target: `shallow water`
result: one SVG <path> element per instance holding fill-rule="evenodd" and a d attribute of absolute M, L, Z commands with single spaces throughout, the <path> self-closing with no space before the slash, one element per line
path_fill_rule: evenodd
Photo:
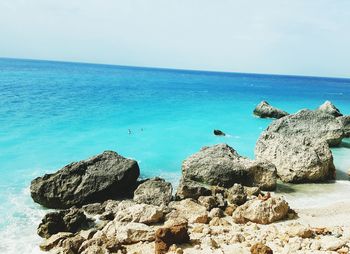
<path fill-rule="evenodd" d="M 203 146 L 224 142 L 234 147 L 240 154 L 253 158 L 254 145 L 261 131 L 267 127 L 271 120 L 252 117 L 252 110 L 262 99 L 267 100 L 272 104 L 292 113 L 302 108 L 315 108 L 328 99 L 335 103 L 343 113 L 350 114 L 350 79 L 340 79 L 223 73 L 199 72 L 120 67 L 116 66 L 5 59 L 0 59 L 0 200 L 0 253 L 15 253 L 25 249 L 27 254 L 39 251 L 36 246 L 40 240 L 36 235 L 36 227 L 45 210 L 31 201 L 28 188 L 31 179 L 44 173 L 54 171 L 72 161 L 83 159 L 106 150 L 114 150 L 125 156 L 137 159 L 144 177 L 159 175 L 175 183 L 179 179 L 182 160 Z M 285 186 L 283 190 L 292 203 L 299 207 L 345 198 L 350 188 L 345 174 L 350 166 L 350 149 L 346 145 L 333 150 L 340 181 L 335 184 Z M 213 128 L 222 130 L 230 135 L 224 137 L 216 137 L 212 134 Z M 319 193 L 330 195 L 331 199 L 317 198 Z"/>

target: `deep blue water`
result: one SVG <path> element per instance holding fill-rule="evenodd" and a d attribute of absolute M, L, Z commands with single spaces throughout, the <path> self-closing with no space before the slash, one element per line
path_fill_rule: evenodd
<path fill-rule="evenodd" d="M 28 189 L 31 179 L 44 173 L 53 171 L 72 161 L 80 160 L 105 150 L 114 150 L 123 155 L 137 159 L 144 177 L 159 175 L 175 182 L 180 174 L 182 160 L 206 145 L 225 142 L 234 147 L 240 154 L 253 158 L 254 145 L 260 133 L 272 120 L 253 118 L 252 111 L 261 100 L 267 100 L 272 104 L 291 113 L 303 108 L 316 108 L 326 100 L 331 100 L 344 113 L 350 114 L 350 79 L 340 79 L 305 77 L 207 72 L 136 68 L 104 65 L 5 59 L 0 59 L 0 201 L 0 237 L 6 235 L 11 240 L 19 232 L 25 232 L 35 238 L 29 238 L 32 244 L 38 241 L 35 235 L 36 223 L 44 211 L 30 200 Z M 9 243 L 0 243 L 0 253 L 15 253 L 15 249 L 9 248 Z M 214 128 L 220 129 L 230 135 L 226 137 L 215 137 L 212 133 Z M 342 150 L 338 152 L 344 157 L 350 155 Z"/>

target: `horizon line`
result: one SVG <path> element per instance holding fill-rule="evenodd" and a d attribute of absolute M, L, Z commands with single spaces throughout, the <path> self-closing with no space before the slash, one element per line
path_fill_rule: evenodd
<path fill-rule="evenodd" d="M 172 68 L 168 67 L 150 66 L 123 65 L 117 64 L 106 63 L 96 62 L 87 62 L 83 61 L 65 60 L 46 59 L 32 58 L 27 58 L 5 57 L 1 57 L 0 55 L 0 59 L 10 60 L 31 61 L 46 62 L 65 63 L 70 64 L 93 65 L 97 65 L 114 67 L 125 68 L 136 69 L 157 70 L 162 71 L 185 72 L 191 72 L 208 73 L 242 75 L 249 75 L 272 76 L 292 77 L 311 78 L 318 78 L 323 79 L 321 78 L 332 79 L 342 79 L 349 80 L 350 77 L 328 76 L 314 76 L 310 75 L 290 74 L 268 73 L 241 72 L 229 71 L 212 70 L 194 69 L 190 69 Z"/>

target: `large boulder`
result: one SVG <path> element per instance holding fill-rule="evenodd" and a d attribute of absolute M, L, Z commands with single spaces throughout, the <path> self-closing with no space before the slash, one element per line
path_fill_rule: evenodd
<path fill-rule="evenodd" d="M 258 116 L 262 118 L 276 118 L 278 119 L 288 115 L 288 113 L 284 111 L 279 109 L 272 106 L 266 101 L 261 101 L 256 107 L 253 112 L 256 116 Z"/>
<path fill-rule="evenodd" d="M 295 114 L 287 116 L 273 122 L 261 135 L 256 143 L 255 154 L 257 159 L 264 159 L 272 163 L 276 166 L 278 175 L 283 181 L 295 183 L 310 182 L 317 182 L 334 179 L 335 173 L 335 168 L 333 162 L 333 157 L 329 147 L 340 144 L 342 139 L 346 136 L 346 131 L 345 127 L 347 122 L 344 117 L 336 117 L 318 110 L 314 111 L 308 110 L 301 110 Z"/>
<path fill-rule="evenodd" d="M 33 200 L 42 205 L 51 208 L 67 208 L 76 205 L 81 205 L 86 203 L 90 203 L 128 195 L 134 190 L 139 173 L 139 168 L 137 162 L 133 160 L 125 158 L 112 151 L 105 151 L 103 153 L 83 161 L 71 163 L 55 173 L 51 174 L 47 174 L 42 177 L 38 177 L 32 181 L 30 189 Z"/>
<path fill-rule="evenodd" d="M 151 179 L 144 182 L 138 186 L 134 193 L 134 198 L 133 198 L 135 202 L 140 203 L 148 204 L 157 206 L 166 205 L 171 201 L 172 195 L 172 187 L 171 183 L 167 182 L 163 179 L 156 177 L 158 178 Z"/>
<path fill-rule="evenodd" d="M 287 202 L 281 197 L 277 198 L 271 197 L 266 200 L 257 198 L 253 199 L 238 207 L 233 213 L 233 218 L 236 223 L 245 223 L 249 221 L 260 224 L 267 224 L 284 219 L 288 216 L 289 206 Z"/>
<path fill-rule="evenodd" d="M 328 114 L 332 115 L 336 117 L 342 116 L 342 114 L 338 108 L 333 104 L 329 101 L 328 100 L 324 102 L 318 109 L 318 110 Z"/>
<path fill-rule="evenodd" d="M 276 186 L 276 168 L 270 163 L 259 161 L 253 161 L 245 157 L 240 156 L 234 149 L 226 144 L 220 144 L 209 147 L 204 147 L 197 153 L 191 156 L 184 161 L 182 167 L 182 181 L 190 180 L 205 184 L 212 186 L 219 186 L 228 188 L 237 183 L 247 186 L 257 186 L 264 190 L 273 190 Z"/>

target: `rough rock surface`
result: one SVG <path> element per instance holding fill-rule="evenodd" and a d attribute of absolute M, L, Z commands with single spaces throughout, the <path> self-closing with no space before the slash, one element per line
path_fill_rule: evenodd
<path fill-rule="evenodd" d="M 207 223 L 208 221 L 208 213 L 206 208 L 197 203 L 190 199 L 186 199 L 184 200 L 171 202 L 168 206 L 174 210 L 166 216 L 171 219 L 178 218 L 179 216 L 185 219 L 190 223 Z"/>
<path fill-rule="evenodd" d="M 258 140 L 255 148 L 255 152 L 257 159 L 265 159 L 271 162 L 276 166 L 278 175 L 283 181 L 295 183 L 310 182 L 318 182 L 330 179 L 334 179 L 335 173 L 335 168 L 333 162 L 333 157 L 329 147 L 340 144 L 342 139 L 346 136 L 346 119 L 342 117 L 335 117 L 321 111 L 301 110 L 295 114 L 287 116 L 281 119 L 274 121 L 261 135 Z"/>
<path fill-rule="evenodd" d="M 273 252 L 271 248 L 262 243 L 257 243 L 253 245 L 250 250 L 251 252 L 251 254 L 273 254 Z"/>
<path fill-rule="evenodd" d="M 215 129 L 214 132 L 213 130 L 214 135 L 219 136 L 225 136 L 226 134 L 220 130 Z"/>
<path fill-rule="evenodd" d="M 80 205 L 91 202 L 102 201 L 113 197 L 124 196 L 132 192 L 139 174 L 139 168 L 137 162 L 123 157 L 112 151 L 105 151 L 105 152 L 86 160 L 69 164 L 55 173 L 51 174 L 47 174 L 42 177 L 38 177 L 32 181 L 30 189 L 33 200 L 38 203 L 50 208 L 67 208 L 76 205 Z"/>
<path fill-rule="evenodd" d="M 243 186 L 239 184 L 234 184 L 234 186 L 233 186 L 227 190 L 227 199 L 229 203 L 230 204 L 241 205 L 245 203 L 247 199 L 247 194 Z"/>
<path fill-rule="evenodd" d="M 231 147 L 226 144 L 219 144 L 209 147 L 204 147 L 197 153 L 191 156 L 184 161 L 182 167 L 182 178 L 185 180 L 190 180 L 209 185 L 225 187 L 227 188 L 233 186 L 236 182 L 247 186 L 257 186 L 264 190 L 273 190 L 276 186 L 276 168 L 270 163 L 259 161 L 253 161 L 247 158 L 241 156 Z"/>
<path fill-rule="evenodd" d="M 145 204 L 135 204 L 126 207 L 123 209 L 120 205 L 119 208 L 115 213 L 114 216 L 114 220 L 122 222 L 137 222 L 147 224 L 153 224 L 162 221 L 164 217 L 163 209 L 157 206 Z"/>
<path fill-rule="evenodd" d="M 178 186 L 176 194 L 176 198 L 179 199 L 183 199 L 190 198 L 197 199 L 201 196 L 207 196 L 212 194 L 211 188 L 209 185 L 198 182 L 191 180 L 182 178 Z"/>
<path fill-rule="evenodd" d="M 343 115 L 337 107 L 329 101 L 325 101 L 318 109 L 318 110 L 328 114 L 332 115 L 336 117 L 342 116 Z"/>
<path fill-rule="evenodd" d="M 176 219 L 178 220 L 168 221 L 166 226 L 158 229 L 157 230 L 155 234 L 155 253 L 158 254 L 162 254 L 167 253 L 168 250 L 171 245 L 176 244 L 180 244 L 187 243 L 190 239 L 187 226 L 188 228 L 187 222 L 186 220 L 182 220 Z"/>
<path fill-rule="evenodd" d="M 266 200 L 261 200 L 257 198 L 253 199 L 238 207 L 233 213 L 233 218 L 236 223 L 245 223 L 249 221 L 260 224 L 268 224 L 277 221 L 281 220 L 287 217 L 289 209 L 289 205 L 283 198 L 279 197 L 280 198 L 269 198 Z"/>
<path fill-rule="evenodd" d="M 272 106 L 267 102 L 265 101 L 261 101 L 256 107 L 253 112 L 256 115 L 262 118 L 276 118 L 278 119 L 288 115 L 288 113 L 284 111 L 279 109 Z"/>
<path fill-rule="evenodd" d="M 51 212 L 45 215 L 38 227 L 37 233 L 42 237 L 47 238 L 51 236 L 60 232 L 69 232 L 74 233 L 88 225 L 89 221 L 82 211 L 73 207 L 72 209 L 56 212 Z"/>
<path fill-rule="evenodd" d="M 166 205 L 171 201 L 172 195 L 172 187 L 171 183 L 167 182 L 163 179 L 159 178 L 155 178 L 146 181 L 138 186 L 134 193 L 134 198 L 133 198 L 135 202 L 140 203 L 149 204 L 157 206 Z"/>

